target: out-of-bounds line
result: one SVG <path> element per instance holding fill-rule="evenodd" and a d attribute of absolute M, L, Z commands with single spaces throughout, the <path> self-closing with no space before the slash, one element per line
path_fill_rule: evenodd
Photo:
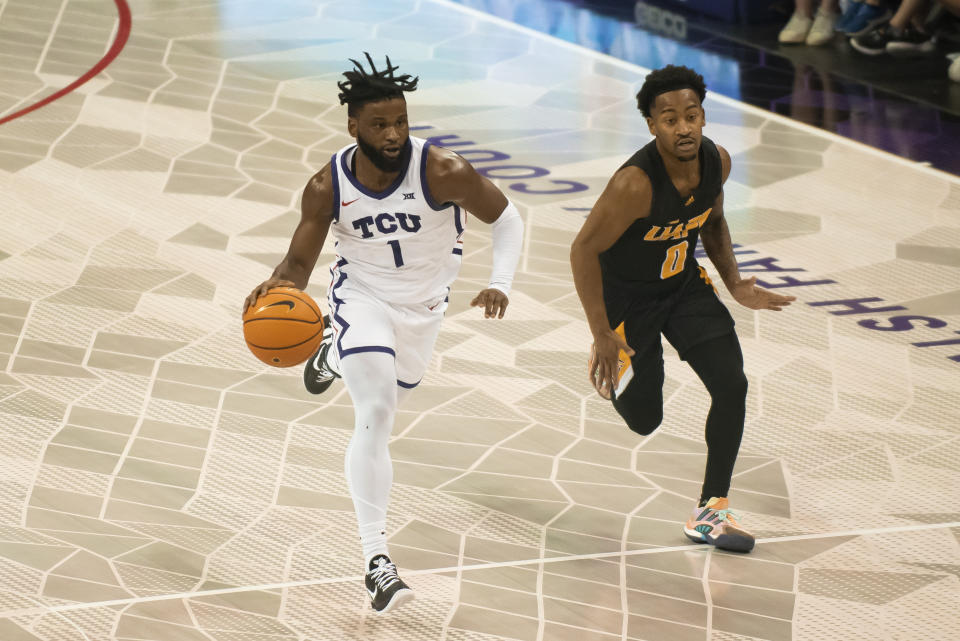
<path fill-rule="evenodd" d="M 90 70 L 70 84 L 39 101 L 25 108 L 1 118 L 0 125 L 28 114 L 47 105 L 72 92 L 99 74 L 118 57 L 128 41 L 132 27 L 131 11 L 126 0 L 113 0 L 117 8 L 119 24 L 114 42 L 107 52 Z"/>
<path fill-rule="evenodd" d="M 103 607 L 129 606 L 138 604 L 178 599 L 193 599 L 240 593 L 317 586 L 362 581 L 362 575 L 353 575 L 300 581 L 207 590 L 175 594 L 60 605 L 47 607 L 39 607 L 0 612 L 0 619 L 18 616 L 42 615 L 48 613 L 59 613 Z M 708 545 L 688 544 L 674 546 L 645 548 L 623 552 L 610 552 L 529 559 L 438 568 L 403 571 L 405 577 L 463 572 L 478 570 L 580 561 L 642 556 L 681 551 L 696 552 L 706 552 L 714 549 Z M 943 523 L 847 530 L 757 539 L 757 545 L 784 543 L 807 540 L 885 534 L 954 528 L 960 528 L 960 521 Z"/>

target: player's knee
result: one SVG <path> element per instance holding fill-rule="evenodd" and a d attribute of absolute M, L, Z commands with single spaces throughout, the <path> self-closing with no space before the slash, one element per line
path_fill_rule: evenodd
<path fill-rule="evenodd" d="M 658 428 L 662 421 L 662 411 L 657 417 L 648 417 L 641 419 L 628 421 L 627 423 L 630 429 L 639 435 L 646 436 L 653 433 Z"/>
<path fill-rule="evenodd" d="M 745 400 L 748 389 L 748 380 L 742 369 L 738 371 L 718 378 L 712 382 L 708 389 L 711 396 L 715 398 L 720 397 L 724 399 L 738 399 Z"/>
<path fill-rule="evenodd" d="M 378 426 L 387 426 L 392 427 L 393 418 L 395 413 L 395 402 L 391 402 L 385 399 L 365 403 L 362 409 L 358 408 L 362 413 L 363 420 L 361 422 L 366 425 L 371 427 Z"/>
<path fill-rule="evenodd" d="M 630 429 L 639 435 L 646 436 L 654 432 L 661 425 L 663 418 L 663 411 L 661 405 L 650 407 L 635 407 L 617 408 L 623 418 Z"/>

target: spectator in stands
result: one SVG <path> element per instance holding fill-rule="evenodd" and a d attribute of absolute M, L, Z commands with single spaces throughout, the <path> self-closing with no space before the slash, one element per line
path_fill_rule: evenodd
<path fill-rule="evenodd" d="M 814 0 L 796 0 L 796 6 L 795 11 L 786 25 L 779 34 L 778 39 L 781 44 L 795 44 L 822 45 L 832 40 L 835 25 L 839 17 L 838 0 L 822 0 L 814 16 Z"/>
<path fill-rule="evenodd" d="M 935 48 L 935 37 L 924 28 L 925 18 L 929 15 L 930 0 L 902 0 L 901 4 L 889 22 L 880 23 L 861 35 L 851 38 L 850 43 L 856 50 L 868 55 L 878 55 L 885 52 L 894 53 L 932 53 Z"/>
<path fill-rule="evenodd" d="M 948 69 L 948 76 L 952 81 L 960 83 L 960 53 L 949 54 L 951 63 Z M 941 5 L 955 15 L 960 16 L 960 0 L 938 0 Z"/>
<path fill-rule="evenodd" d="M 862 35 L 874 27 L 890 20 L 891 13 L 881 0 L 853 0 L 847 7 L 840 19 L 835 23 L 835 30 L 852 37 Z"/>

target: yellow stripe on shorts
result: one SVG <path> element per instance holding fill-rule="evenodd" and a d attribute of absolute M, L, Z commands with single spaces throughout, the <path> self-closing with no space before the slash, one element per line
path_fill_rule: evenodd
<path fill-rule="evenodd" d="M 625 351 L 621 349 L 618 355 L 619 360 L 618 364 L 617 383 L 615 391 L 617 395 L 621 394 L 623 390 L 632 378 L 632 364 L 631 357 Z M 626 341 L 625 332 L 625 323 L 622 323 L 613 331 Z"/>

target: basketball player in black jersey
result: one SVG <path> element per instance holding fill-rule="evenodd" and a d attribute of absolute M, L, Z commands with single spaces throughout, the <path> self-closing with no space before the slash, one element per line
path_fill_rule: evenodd
<path fill-rule="evenodd" d="M 731 161 L 727 152 L 702 135 L 706 89 L 703 78 L 692 69 L 670 65 L 649 74 L 636 98 L 654 140 L 631 157 L 615 174 L 596 203 L 573 244 L 571 254 L 574 280 L 594 338 L 589 368 L 591 382 L 602 396 L 609 398 L 632 431 L 649 436 L 662 422 L 662 387 L 664 379 L 661 332 L 701 379 L 713 399 L 706 423 L 707 464 L 700 499 L 683 531 L 692 540 L 736 551 L 751 551 L 755 538 L 740 527 L 730 511 L 727 496 L 743 430 L 747 387 L 741 350 L 734 328 L 734 321 L 694 256 L 698 237 L 735 301 L 749 308 L 779 311 L 795 299 L 756 287 L 756 278 L 741 279 L 723 212 L 723 184 L 730 173 Z"/>

